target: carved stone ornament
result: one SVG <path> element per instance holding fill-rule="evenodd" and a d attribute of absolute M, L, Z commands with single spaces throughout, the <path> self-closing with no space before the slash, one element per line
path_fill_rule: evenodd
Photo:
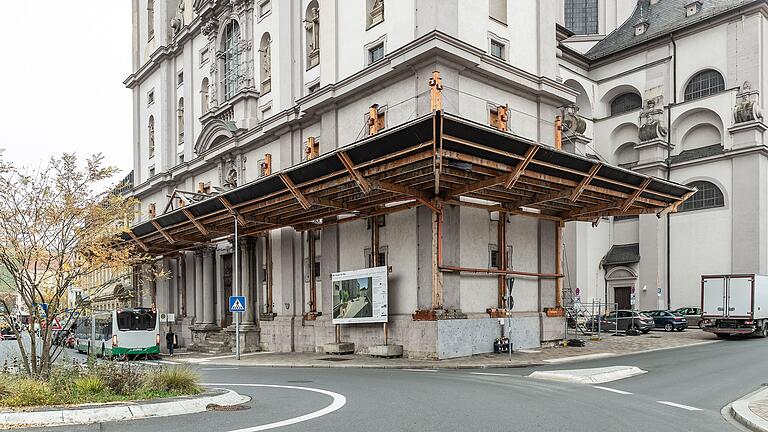
<path fill-rule="evenodd" d="M 201 31 L 203 35 L 204 35 L 211 41 L 215 40 L 219 24 L 217 20 L 213 18 L 209 18 L 202 24 Z"/>
<path fill-rule="evenodd" d="M 570 135 L 583 134 L 586 130 L 586 121 L 578 114 L 579 108 L 578 106 L 573 104 L 565 107 L 563 115 L 563 130 Z"/>
<path fill-rule="evenodd" d="M 651 99 L 646 100 L 643 109 L 640 114 L 639 142 L 648 141 L 665 138 L 668 132 L 663 120 L 663 96 L 659 95 Z"/>
<path fill-rule="evenodd" d="M 759 102 L 759 91 L 755 90 L 752 90 L 751 84 L 746 80 L 740 91 L 736 96 L 736 103 L 733 110 L 733 116 L 735 124 L 753 121 L 762 121 L 763 117 Z"/>
<path fill-rule="evenodd" d="M 233 10 L 236 14 L 241 15 L 250 10 L 253 9 L 253 0 L 230 0 L 230 4 Z"/>
<path fill-rule="evenodd" d="M 170 24 L 174 38 L 178 33 L 183 27 L 185 23 L 184 22 L 185 0 L 178 0 L 177 9 L 175 16 L 171 20 Z"/>

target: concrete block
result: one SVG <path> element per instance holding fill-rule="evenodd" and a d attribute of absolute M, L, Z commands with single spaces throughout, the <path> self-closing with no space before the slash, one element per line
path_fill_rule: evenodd
<path fill-rule="evenodd" d="M 332 343 L 324 345 L 323 349 L 326 354 L 353 354 L 355 350 L 355 344 L 350 342 L 342 342 L 340 343 Z"/>
<path fill-rule="evenodd" d="M 369 347 L 369 355 L 376 357 L 382 357 L 389 358 L 398 357 L 402 357 L 403 353 L 403 345 L 393 345 L 389 344 L 387 345 L 377 345 Z"/>

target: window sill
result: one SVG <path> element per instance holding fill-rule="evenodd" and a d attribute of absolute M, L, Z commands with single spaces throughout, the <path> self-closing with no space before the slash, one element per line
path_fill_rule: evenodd
<path fill-rule="evenodd" d="M 496 23 L 505 27 L 509 27 L 507 23 L 500 20 L 491 16 L 489 16 L 489 18 L 491 21 Z"/>

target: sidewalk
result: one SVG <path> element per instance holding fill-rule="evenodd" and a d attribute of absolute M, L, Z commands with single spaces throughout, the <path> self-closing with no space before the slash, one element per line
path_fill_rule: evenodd
<path fill-rule="evenodd" d="M 731 409 L 733 417 L 740 423 L 751 430 L 758 432 L 768 432 L 768 389 L 763 389 L 749 395 L 733 403 Z"/>
<path fill-rule="evenodd" d="M 681 333 L 652 332 L 646 335 L 620 337 L 604 334 L 601 340 L 593 341 L 586 337 L 581 337 L 587 342 L 585 347 L 556 347 L 515 351 L 510 361 L 509 354 L 483 354 L 467 357 L 443 360 L 423 360 L 404 358 L 385 359 L 372 357 L 365 355 L 328 355 L 320 353 L 280 353 L 260 352 L 243 354 L 238 362 L 233 355 L 210 355 L 191 353 L 173 357 L 174 362 L 204 365 L 277 367 L 334 368 L 380 368 L 411 369 L 453 368 L 457 369 L 470 368 L 495 368 L 522 367 L 545 364 L 553 364 L 584 359 L 606 357 L 710 343 L 718 341 L 714 336 L 696 329 L 692 329 Z"/>

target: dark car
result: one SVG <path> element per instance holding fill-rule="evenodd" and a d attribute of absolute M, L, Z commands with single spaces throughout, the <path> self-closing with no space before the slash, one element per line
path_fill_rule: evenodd
<path fill-rule="evenodd" d="M 630 329 L 635 329 L 645 334 L 654 328 L 654 321 L 649 317 L 637 311 L 623 310 L 619 310 L 610 312 L 600 318 L 599 326 L 601 331 L 606 331 L 610 332 L 618 330 L 623 331 Z M 587 327 L 593 331 L 598 331 L 598 321 L 593 319 L 587 322 Z"/>
<path fill-rule="evenodd" d="M 644 313 L 652 318 L 657 329 L 663 329 L 668 332 L 677 331 L 682 331 L 687 328 L 688 324 L 686 318 L 680 315 L 675 314 L 669 311 L 663 310 L 646 311 Z"/>
<path fill-rule="evenodd" d="M 696 326 L 702 328 L 701 307 L 682 307 L 671 311 L 671 312 L 685 317 L 688 323 L 688 327 L 692 327 Z"/>
<path fill-rule="evenodd" d="M 0 340 L 15 340 L 18 338 L 17 337 L 14 331 L 9 327 L 4 328 L 0 329 Z"/>

